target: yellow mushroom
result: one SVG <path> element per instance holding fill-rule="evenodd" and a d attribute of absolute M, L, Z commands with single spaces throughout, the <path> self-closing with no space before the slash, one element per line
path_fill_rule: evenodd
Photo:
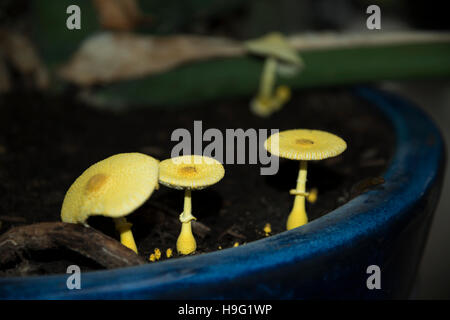
<path fill-rule="evenodd" d="M 71 185 L 64 198 L 61 211 L 61 218 L 63 222 L 76 223 L 81 223 L 85 224 L 89 216 L 101 215 L 113 218 L 115 223 L 116 229 L 120 234 L 121 243 L 137 253 L 137 248 L 131 230 L 132 223 L 127 222 L 125 217 L 144 203 L 152 194 L 158 183 L 158 168 L 159 161 L 149 156 L 138 153 L 125 153 L 112 156 L 91 166 Z"/>
<path fill-rule="evenodd" d="M 271 224 L 270 223 L 266 223 L 266 225 L 264 227 L 265 236 L 269 236 L 272 231 L 271 226 Z"/>
<path fill-rule="evenodd" d="M 273 90 L 275 82 L 276 73 L 286 76 L 292 76 L 298 73 L 303 66 L 303 62 L 299 55 L 282 34 L 278 33 L 271 33 L 263 37 L 245 42 L 244 45 L 250 53 L 266 57 L 266 59 L 261 77 L 259 91 L 258 95 L 252 100 L 250 105 L 252 112 L 260 116 L 265 117 L 269 116 L 274 112 L 280 109 L 290 98 L 290 89 L 286 86 L 282 86 L 278 87 L 274 96 Z"/>
<path fill-rule="evenodd" d="M 184 209 L 179 218 L 182 225 L 180 234 L 177 241 L 177 251 L 182 254 L 186 255 L 196 251 L 196 242 L 191 230 L 191 221 L 197 219 L 192 215 L 191 190 L 195 190 L 202 189 L 214 184 L 222 179 L 225 172 L 221 163 L 212 158 L 195 155 L 189 155 L 172 158 L 165 160 L 160 163 L 160 175 L 159 179 L 160 183 L 171 188 L 185 190 L 184 203 Z"/>
<path fill-rule="evenodd" d="M 339 155 L 346 149 L 347 145 L 345 141 L 341 138 L 328 132 L 317 130 L 296 129 L 279 132 L 273 135 L 268 138 L 265 143 L 265 148 L 274 155 L 284 158 L 300 161 L 300 167 L 298 176 L 296 189 L 290 191 L 290 195 L 295 195 L 295 199 L 293 208 L 287 220 L 287 230 L 306 224 L 308 220 L 305 208 L 305 198 L 310 194 L 305 191 L 307 172 L 307 161 L 314 160 L 319 160 Z"/>
<path fill-rule="evenodd" d="M 307 197 L 307 201 L 310 203 L 315 203 L 317 201 L 318 195 L 318 189 L 316 188 L 314 188 L 310 190 L 308 195 Z"/>
<path fill-rule="evenodd" d="M 161 252 L 159 248 L 155 248 L 154 252 L 156 260 L 159 260 L 161 257 Z"/>

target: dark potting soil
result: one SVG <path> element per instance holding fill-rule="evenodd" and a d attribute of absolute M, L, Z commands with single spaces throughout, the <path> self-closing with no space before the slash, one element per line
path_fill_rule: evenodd
<path fill-rule="evenodd" d="M 395 146 L 394 134 L 388 121 L 368 102 L 356 97 L 343 88 L 296 92 L 292 100 L 281 111 L 266 119 L 254 116 L 249 110 L 247 99 L 214 102 L 182 108 L 139 108 L 119 114 L 87 107 L 68 97 L 52 97 L 36 95 L 3 96 L 0 108 L 0 234 L 15 226 L 50 221 L 59 221 L 62 202 L 66 191 L 78 176 L 91 165 L 116 153 L 141 152 L 162 160 L 170 157 L 171 149 L 178 143 L 170 141 L 173 129 L 186 128 L 193 134 L 194 120 L 201 120 L 203 132 L 209 128 L 219 128 L 225 135 L 225 128 L 285 129 L 304 128 L 326 130 L 347 140 L 348 148 L 341 156 L 321 161 L 309 162 L 307 189 L 318 188 L 318 200 L 314 203 L 307 203 L 307 210 L 310 221 L 317 219 L 369 189 L 383 187 L 382 175 L 388 164 Z M 259 164 L 225 164 L 226 173 L 223 180 L 207 189 L 192 192 L 193 213 L 201 224 L 196 226 L 197 254 L 228 248 L 236 244 L 242 245 L 266 237 L 264 226 L 270 222 L 273 235 L 284 231 L 287 217 L 292 207 L 293 199 L 288 190 L 295 188 L 299 165 L 298 161 L 280 160 L 278 174 L 270 176 L 261 176 Z M 166 249 L 171 248 L 175 254 L 169 259 L 178 258 L 175 246 L 180 227 L 178 216 L 183 207 L 183 192 L 161 186 L 148 201 L 127 218 L 133 225 L 133 231 L 140 254 L 147 260 L 156 247 L 162 252 L 160 261 L 166 259 Z M 30 253 L 28 265 L 0 271 L 0 276 L 58 273 L 65 273 L 68 265 L 77 263 L 82 271 L 100 269 L 96 263 L 61 249 L 55 251 Z M 91 226 L 117 239 L 111 218 L 96 217 L 87 220 Z M 203 148 L 210 143 L 204 141 Z"/>

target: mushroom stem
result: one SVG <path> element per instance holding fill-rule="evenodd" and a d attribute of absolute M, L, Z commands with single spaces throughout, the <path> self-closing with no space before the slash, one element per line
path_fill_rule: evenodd
<path fill-rule="evenodd" d="M 131 230 L 132 224 L 127 221 L 125 217 L 120 217 L 122 218 L 115 218 L 114 220 L 116 229 L 120 234 L 120 240 L 122 244 L 132 250 L 137 254 L 138 252 L 136 244 Z"/>
<path fill-rule="evenodd" d="M 180 221 L 182 224 L 181 232 L 177 240 L 177 249 L 179 253 L 186 255 L 191 253 L 196 250 L 196 242 L 192 232 L 191 221 L 196 219 L 193 215 L 192 217 L 191 190 L 189 189 L 185 189 L 184 206 L 184 211 L 180 215 Z"/>
<path fill-rule="evenodd" d="M 276 59 L 272 57 L 268 57 L 265 62 L 263 71 L 260 84 L 259 97 L 264 99 L 268 99 L 272 98 L 272 93 L 275 81 L 275 79 L 277 64 Z"/>
<path fill-rule="evenodd" d="M 191 191 L 190 189 L 186 189 L 185 191 L 184 202 L 184 209 L 182 214 L 184 218 L 184 219 L 189 218 L 192 216 L 192 206 L 191 195 Z"/>
<path fill-rule="evenodd" d="M 297 182 L 296 192 L 297 194 L 295 197 L 294 204 L 293 208 L 288 218 L 287 223 L 287 230 L 289 230 L 300 226 L 306 224 L 308 220 L 305 208 L 305 191 L 307 172 L 307 161 L 301 159 L 300 163 L 300 167 Z"/>

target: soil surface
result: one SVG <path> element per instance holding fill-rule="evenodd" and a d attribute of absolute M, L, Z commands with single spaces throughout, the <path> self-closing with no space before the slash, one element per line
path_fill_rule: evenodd
<path fill-rule="evenodd" d="M 3 96 L 0 107 L 0 234 L 15 226 L 60 220 L 60 210 L 65 193 L 77 177 L 91 165 L 114 154 L 126 152 L 141 152 L 162 160 L 170 157 L 171 149 L 178 143 L 171 141 L 172 130 L 186 127 L 193 134 L 194 120 L 202 120 L 203 132 L 209 128 L 219 128 L 225 135 L 225 128 L 285 129 L 304 128 L 325 130 L 338 135 L 347 141 L 348 149 L 338 157 L 321 161 L 309 162 L 307 189 L 318 188 L 318 200 L 314 203 L 307 203 L 307 210 L 310 221 L 319 218 L 371 188 L 383 188 L 383 181 L 380 177 L 388 165 L 395 146 L 394 134 L 388 121 L 366 101 L 352 95 L 345 88 L 295 92 L 292 100 L 281 111 L 266 119 L 254 116 L 249 110 L 248 99 L 215 102 L 182 108 L 136 108 L 119 114 L 91 108 L 76 102 L 70 97 L 53 97 L 37 95 Z M 193 215 L 199 220 L 195 230 L 199 254 L 231 247 L 237 243 L 241 245 L 284 231 L 287 218 L 295 198 L 289 194 L 289 190 L 295 188 L 299 165 L 298 161 L 280 160 L 278 174 L 271 176 L 261 176 L 259 164 L 225 164 L 225 178 L 213 187 L 192 193 Z M 171 248 L 174 253 L 170 259 L 178 258 L 175 246 L 180 227 L 178 216 L 183 208 L 183 192 L 161 186 L 144 205 L 128 216 L 140 254 L 147 260 L 157 247 L 162 253 L 160 261 L 166 259 L 166 249 Z M 30 267 L 25 270 L 0 270 L 0 276 L 58 273 L 65 273 L 68 265 L 78 264 L 82 271 L 100 269 L 98 264 L 63 249 L 49 252 L 29 252 Z M 91 226 L 117 239 L 112 219 L 96 216 L 87 220 Z M 267 236 L 263 228 L 270 222 L 272 232 Z"/>

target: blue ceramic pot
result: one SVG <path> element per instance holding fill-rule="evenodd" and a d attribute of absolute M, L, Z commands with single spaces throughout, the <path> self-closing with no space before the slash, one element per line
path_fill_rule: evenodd
<path fill-rule="evenodd" d="M 371 101 L 391 121 L 395 131 L 396 149 L 393 159 L 384 176 L 386 183 L 381 187 L 361 195 L 330 213 L 304 226 L 239 247 L 206 254 L 116 270 L 83 273 L 81 280 L 82 290 L 68 290 L 66 286 L 67 275 L 0 279 L 0 298 L 26 299 L 30 298 L 47 299 L 194 299 L 218 299 L 225 298 L 242 299 L 265 298 L 285 299 L 298 298 L 407 298 L 414 280 L 432 218 L 440 193 L 444 167 L 445 152 L 442 137 L 433 122 L 419 109 L 395 96 L 366 88 L 357 88 L 355 94 Z M 378 265 L 381 271 L 381 289 L 368 290 L 366 283 L 369 276 L 366 272 L 369 265 Z"/>

